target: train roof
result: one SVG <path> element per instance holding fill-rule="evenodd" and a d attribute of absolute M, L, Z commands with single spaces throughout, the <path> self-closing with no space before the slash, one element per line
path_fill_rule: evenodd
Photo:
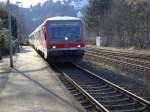
<path fill-rule="evenodd" d="M 58 16 L 56 17 L 48 18 L 47 21 L 54 21 L 67 20 L 80 20 L 80 18 L 67 16 Z"/>

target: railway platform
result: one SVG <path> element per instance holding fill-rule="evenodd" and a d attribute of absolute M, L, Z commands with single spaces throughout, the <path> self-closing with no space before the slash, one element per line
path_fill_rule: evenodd
<path fill-rule="evenodd" d="M 14 65 L 15 65 L 13 69 L 10 69 L 8 64 L 9 60 L 7 59 L 6 58 L 5 62 L 0 62 L 0 112 L 83 112 L 85 111 L 82 107 L 66 89 L 57 76 L 59 74 L 52 70 L 49 66 L 32 48 L 27 46 L 28 47 L 22 47 L 21 49 L 21 53 L 18 53 L 14 58 Z"/>

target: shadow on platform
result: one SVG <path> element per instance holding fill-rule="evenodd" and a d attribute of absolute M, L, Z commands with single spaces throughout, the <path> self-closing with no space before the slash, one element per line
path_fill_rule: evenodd
<path fill-rule="evenodd" d="M 83 112 L 77 107 L 76 107 L 61 97 L 55 93 L 51 91 L 39 82 L 36 80 L 30 77 L 26 74 L 24 72 L 20 71 L 16 68 L 14 68 L 15 71 L 21 75 L 25 77 L 34 83 L 38 86 L 42 88 L 44 90 L 50 94 L 54 95 L 56 97 L 68 105 L 72 107 L 80 112 Z"/>

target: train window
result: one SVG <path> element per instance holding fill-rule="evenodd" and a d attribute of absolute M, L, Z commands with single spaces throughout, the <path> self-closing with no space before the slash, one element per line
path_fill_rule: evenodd
<path fill-rule="evenodd" d="M 64 24 L 65 25 L 61 24 L 62 25 L 58 24 L 54 24 L 56 25 L 49 26 L 49 34 L 51 38 L 50 37 L 50 41 L 55 42 L 69 42 L 67 41 L 72 42 L 77 42 L 81 41 L 81 29 L 80 25 Z M 65 38 L 67 37 L 68 39 L 66 40 Z"/>
<path fill-rule="evenodd" d="M 44 33 L 45 35 L 44 36 L 46 41 L 46 32 Z"/>
<path fill-rule="evenodd" d="M 71 26 L 67 26 L 66 29 L 66 33 L 72 35 L 80 35 L 80 27 L 78 26 L 73 26 L 73 27 Z"/>

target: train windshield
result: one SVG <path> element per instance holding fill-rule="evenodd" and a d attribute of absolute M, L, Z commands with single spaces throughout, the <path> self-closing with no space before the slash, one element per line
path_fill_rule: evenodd
<path fill-rule="evenodd" d="M 49 26 L 48 31 L 49 29 L 50 41 L 53 42 L 80 42 L 81 40 L 81 25 L 80 21 L 77 21 L 73 22 L 60 22 L 50 23 Z"/>

